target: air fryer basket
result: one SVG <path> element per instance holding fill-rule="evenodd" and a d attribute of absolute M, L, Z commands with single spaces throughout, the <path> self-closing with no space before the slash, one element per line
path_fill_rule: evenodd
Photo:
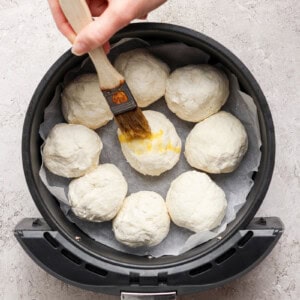
<path fill-rule="evenodd" d="M 205 289 L 240 275 L 263 258 L 274 246 L 282 231 L 282 224 L 278 218 L 252 219 L 262 202 L 267 191 L 273 171 L 275 154 L 275 136 L 271 114 L 265 98 L 257 82 L 242 62 L 223 46 L 204 35 L 186 28 L 167 24 L 149 23 L 139 23 L 130 25 L 115 35 L 110 42 L 114 43 L 123 38 L 141 38 L 151 43 L 158 41 L 171 42 L 182 42 L 190 46 L 197 47 L 211 55 L 211 63 L 220 62 L 237 76 L 242 90 L 252 97 L 257 107 L 262 141 L 262 157 L 258 172 L 253 175 L 254 185 L 247 198 L 246 203 L 239 212 L 236 218 L 220 236 L 179 256 L 168 256 L 157 258 L 141 257 L 119 252 L 92 240 L 65 217 L 57 202 L 40 180 L 39 173 L 41 162 L 40 148 L 42 141 L 39 135 L 39 127 L 43 120 L 44 110 L 54 95 L 55 89 L 69 70 L 79 65 L 85 57 L 74 57 L 69 50 L 48 71 L 37 88 L 30 103 L 24 123 L 22 144 L 23 166 L 28 186 L 33 199 L 44 219 L 35 220 L 25 219 L 17 227 L 15 233 L 18 239 L 27 252 L 45 269 L 59 278 L 84 288 L 120 295 L 120 291 L 174 291 L 184 293 Z M 215 260 L 223 255 L 228 266 Z M 41 258 L 41 252 L 48 252 L 48 259 Z M 244 254 L 241 254 L 246 245 L 250 245 Z M 264 234 L 256 234 L 256 230 L 263 230 Z M 70 261 L 60 261 L 61 256 Z M 264 243 L 258 236 L 265 236 Z M 249 262 L 242 262 L 247 258 Z"/>

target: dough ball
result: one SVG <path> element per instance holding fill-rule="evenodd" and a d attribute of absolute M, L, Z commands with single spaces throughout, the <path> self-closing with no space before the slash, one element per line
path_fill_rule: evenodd
<path fill-rule="evenodd" d="M 167 82 L 165 98 L 169 109 L 181 119 L 192 122 L 198 122 L 219 111 L 220 109 L 225 103 L 229 95 L 229 82 L 224 72 L 209 65 L 189 65 L 175 70 L 170 76 Z"/>
<path fill-rule="evenodd" d="M 119 242 L 131 247 L 150 246 L 154 246 L 160 243 L 168 234 L 170 225 L 170 217 L 169 217 L 164 199 L 157 193 L 149 191 L 142 191 L 137 193 L 132 194 L 126 198 L 122 207 L 113 222 L 113 230 L 116 238 Z"/>
<path fill-rule="evenodd" d="M 145 49 L 136 49 L 120 54 L 115 62 L 115 67 L 124 77 L 135 99 L 140 107 L 146 107 L 162 97 L 165 93 L 166 85 L 166 81 L 169 74 L 169 68 L 166 64 L 150 54 L 150 52 Z"/>
<path fill-rule="evenodd" d="M 69 123 L 74 124 L 79 124 L 84 125 L 92 129 L 96 129 L 108 123 L 114 117 L 100 89 L 97 74 L 85 74 L 80 76 L 79 76 L 65 87 L 62 94 L 62 109 L 65 120 Z"/>
<path fill-rule="evenodd" d="M 231 114 L 224 111 L 222 111 L 197 124 L 192 130 L 186 139 L 185 150 L 185 156 L 189 164 L 193 167 L 209 173 L 228 173 L 234 171 L 238 166 L 246 152 L 248 147 L 248 140 L 246 130 L 240 121 Z"/>
<path fill-rule="evenodd" d="M 172 221 L 177 225 L 188 229 L 195 232 L 199 232 L 213 229 L 220 225 L 226 213 L 227 203 L 225 195 L 222 189 L 213 182 L 207 174 L 196 171 L 189 171 L 182 174 L 173 181 L 167 194 L 166 204 Z"/>
<path fill-rule="evenodd" d="M 179 160 L 181 149 L 181 141 L 173 125 L 162 113 L 150 110 L 143 112 L 150 125 L 152 133 L 151 137 L 144 139 L 127 140 L 125 136 L 118 129 L 118 135 L 121 145 L 122 151 L 129 164 L 137 171 L 145 175 L 157 176 L 166 171 L 172 169 Z"/>
<path fill-rule="evenodd" d="M 81 125 L 75 125 L 62 123 L 53 127 L 46 140 L 43 150 L 43 161 L 48 170 L 57 175 L 69 178 L 80 177 L 97 166 L 99 161 L 99 156 L 103 146 L 100 138 L 93 130 Z"/>
<path fill-rule="evenodd" d="M 69 185 L 68 199 L 73 211 L 75 215 L 82 219 L 97 222 L 109 221 L 115 217 L 122 205 L 127 193 L 127 183 L 120 170 L 114 164 L 104 164 L 99 166 L 95 169 L 82 177 L 73 180 Z"/>

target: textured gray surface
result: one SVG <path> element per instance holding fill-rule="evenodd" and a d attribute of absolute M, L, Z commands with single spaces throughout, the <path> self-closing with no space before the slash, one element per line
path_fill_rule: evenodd
<path fill-rule="evenodd" d="M 257 79 L 268 99 L 276 127 L 277 143 L 277 154 L 275 170 L 271 186 L 263 204 L 257 215 L 272 216 L 280 216 L 285 223 L 286 231 L 280 242 L 271 254 L 254 270 L 243 277 L 224 287 L 201 294 L 180 298 L 185 300 L 200 299 L 300 299 L 300 233 L 299 229 L 300 211 L 299 195 L 300 191 L 300 105 L 299 75 L 300 63 L 300 2 L 296 0 L 264 0 L 192 1 L 170 0 L 164 6 L 150 15 L 149 20 L 183 25 L 207 34 L 222 43 L 235 53 L 248 67 Z M 41 78 L 51 65 L 70 45 L 56 31 L 45 0 L 0 0 L 0 137 L 1 142 L 0 153 L 0 299 L 118 299 L 114 297 L 101 296 L 69 286 L 55 279 L 36 266 L 15 241 L 12 234 L 13 227 L 21 218 L 31 216 L 40 216 L 27 190 L 22 169 L 20 147 L 22 125 L 27 106 L 34 90 Z"/>

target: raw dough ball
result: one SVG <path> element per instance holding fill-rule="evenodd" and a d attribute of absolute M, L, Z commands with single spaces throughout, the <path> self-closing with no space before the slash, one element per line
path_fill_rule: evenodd
<path fill-rule="evenodd" d="M 149 191 L 142 191 L 137 193 L 132 194 L 126 198 L 122 207 L 113 222 L 113 230 L 118 241 L 126 245 L 131 247 L 150 246 L 154 246 L 160 243 L 168 234 L 170 225 L 170 217 L 169 217 L 164 199 L 157 193 Z"/>
<path fill-rule="evenodd" d="M 103 146 L 100 138 L 93 130 L 81 125 L 75 125 L 62 123 L 53 127 L 46 140 L 43 150 L 43 161 L 46 167 L 54 174 L 68 178 L 79 177 L 83 175 L 97 166 L 99 161 L 99 156 Z"/>
<path fill-rule="evenodd" d="M 186 139 L 185 152 L 185 156 L 188 162 L 191 166 L 209 173 L 228 173 L 234 171 L 238 166 L 246 152 L 248 147 L 248 140 L 246 130 L 240 121 L 231 114 L 224 111 L 222 111 L 197 124 L 192 130 Z"/>
<path fill-rule="evenodd" d="M 182 174 L 173 181 L 168 192 L 166 202 L 171 219 L 176 225 L 183 227 L 195 232 L 211 230 L 220 225 L 226 213 L 227 203 L 225 195 L 222 189 L 213 182 L 207 174 L 196 171 L 189 171 Z"/>
<path fill-rule="evenodd" d="M 114 164 L 104 164 L 98 166 L 96 169 L 79 178 L 72 181 L 69 186 L 68 198 L 73 211 L 79 218 L 97 222 L 109 221 L 115 217 L 122 205 L 124 199 L 127 193 L 127 183 L 120 170 Z"/>
<path fill-rule="evenodd" d="M 108 123 L 114 117 L 100 89 L 97 74 L 85 74 L 80 76 L 79 76 L 65 87 L 62 94 L 62 109 L 65 120 L 69 123 L 74 124 L 79 124 L 84 125 L 92 129 L 96 129 Z"/>
<path fill-rule="evenodd" d="M 145 107 L 159 99 L 165 94 L 166 85 L 166 81 L 169 74 L 169 67 L 163 62 L 152 55 L 145 49 L 135 49 L 122 54 L 116 59 L 115 64 L 116 69 L 123 75 L 135 99 L 140 107 Z"/>
<path fill-rule="evenodd" d="M 151 137 L 146 139 L 141 139 L 127 140 L 125 136 L 118 129 L 118 135 L 121 145 L 122 151 L 129 164 L 137 171 L 145 175 L 157 176 L 166 171 L 174 167 L 179 160 L 181 149 L 181 141 L 173 125 L 162 113 L 148 110 L 143 112 L 150 125 L 152 133 Z"/>
<path fill-rule="evenodd" d="M 175 70 L 170 76 L 167 82 L 165 98 L 169 109 L 177 115 L 181 119 L 192 122 L 198 122 L 219 111 L 220 109 L 225 103 L 229 95 L 229 82 L 226 75 L 220 70 L 209 65 L 189 65 Z"/>

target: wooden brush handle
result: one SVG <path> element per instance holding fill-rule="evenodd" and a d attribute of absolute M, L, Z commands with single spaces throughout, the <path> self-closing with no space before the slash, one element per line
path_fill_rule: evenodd
<path fill-rule="evenodd" d="M 116 69 L 112 66 L 105 53 L 102 47 L 89 51 L 89 54 L 93 62 L 97 72 L 99 80 L 101 90 L 113 89 L 113 88 L 117 87 L 125 81 L 122 75 L 118 73 Z M 78 33 L 86 26 L 93 21 L 91 13 L 87 4 L 85 0 L 59 0 L 62 10 L 65 16 L 69 22 L 75 32 Z"/>

